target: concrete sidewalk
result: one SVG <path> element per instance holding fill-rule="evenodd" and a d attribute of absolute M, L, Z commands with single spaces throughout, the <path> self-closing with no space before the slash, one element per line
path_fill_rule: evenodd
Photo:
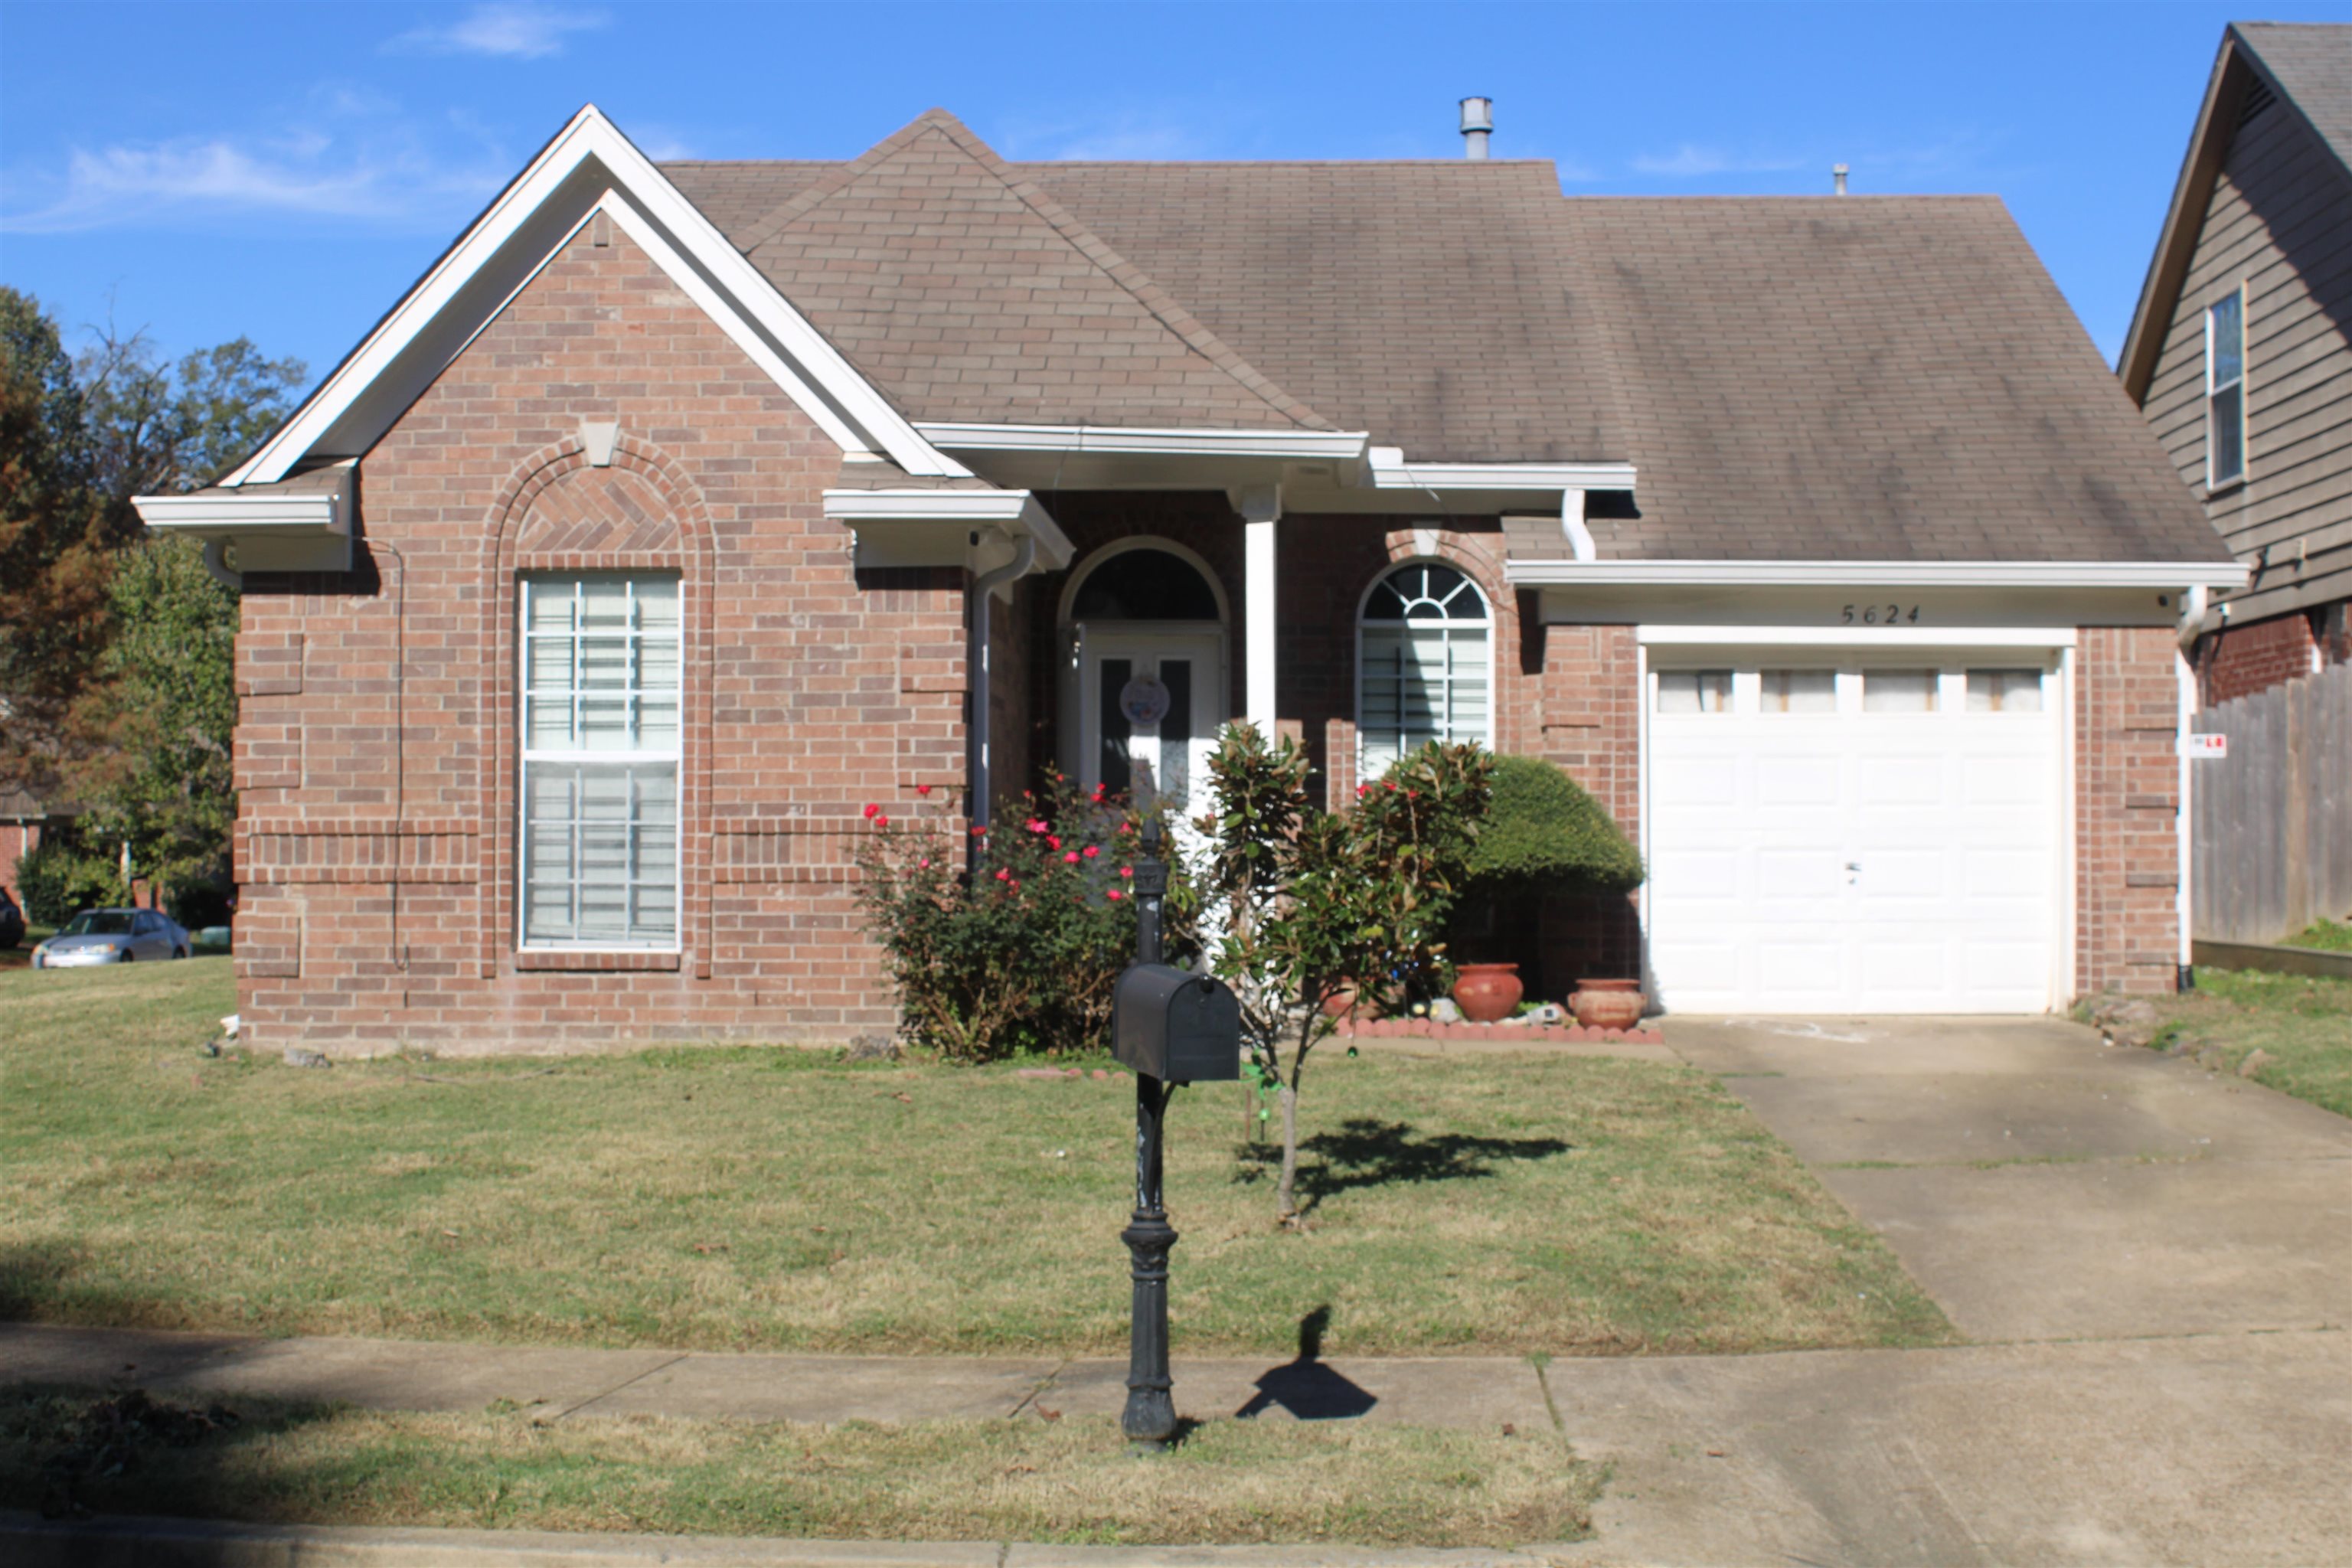
<path fill-rule="evenodd" d="M 137 1384 L 156 1393 L 315 1400 L 383 1410 L 470 1412 L 509 1400 L 545 1421 L 624 1414 L 765 1422 L 882 1422 L 1118 1414 L 1126 1401 L 1126 1362 L 1105 1359 L 845 1356 L 567 1349 L 328 1338 L 264 1338 L 0 1323 L 0 1384 Z M 1286 1362 L 1260 1358 L 1178 1358 L 1173 1367 L 1180 1412 L 1202 1420 L 1242 1414 L 1276 1420 L 1350 1418 L 1437 1426 L 1544 1426 L 1551 1423 L 1540 1372 L 1523 1357 L 1438 1357 Z"/>

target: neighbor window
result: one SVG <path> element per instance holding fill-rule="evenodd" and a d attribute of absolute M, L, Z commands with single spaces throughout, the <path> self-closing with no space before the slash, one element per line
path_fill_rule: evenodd
<path fill-rule="evenodd" d="M 1431 741 L 1451 743 L 1471 742 L 1491 746 L 1491 626 L 1486 601 L 1464 574 L 1441 563 L 1417 563 L 1396 569 L 1376 584 L 1364 606 L 1359 631 L 1359 696 L 1360 778 L 1375 779 L 1398 759 Z"/>
<path fill-rule="evenodd" d="M 1727 670 L 1662 670 L 1657 677 L 1657 711 L 1663 714 L 1726 713 L 1732 710 L 1733 672 Z"/>
<path fill-rule="evenodd" d="M 521 937 L 527 946 L 670 948 L 677 945 L 681 677 L 679 584 L 676 576 L 596 575 L 526 578 L 521 599 Z"/>
<path fill-rule="evenodd" d="M 2245 464 L 2244 353 L 2244 295 L 2242 288 L 2213 304 L 2207 312 L 2207 375 L 2209 488 L 2242 479 Z"/>
<path fill-rule="evenodd" d="M 1864 707 L 1865 711 L 1924 713 L 1938 710 L 1938 672 L 1932 669 L 1871 669 L 1864 674 Z"/>
<path fill-rule="evenodd" d="M 1970 668 L 1967 673 L 1969 712 L 2040 712 L 2042 709 L 2042 670 L 2032 668 Z"/>

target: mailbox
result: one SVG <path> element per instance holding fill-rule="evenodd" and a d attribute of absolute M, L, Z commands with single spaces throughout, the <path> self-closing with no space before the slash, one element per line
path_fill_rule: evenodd
<path fill-rule="evenodd" d="M 1139 1073 L 1171 1083 L 1239 1079 L 1240 1015 L 1238 999 L 1225 984 L 1212 976 L 1192 973 L 1161 963 L 1131 964 L 1117 982 L 1113 1004 L 1113 1041 L 1116 1058 Z"/>

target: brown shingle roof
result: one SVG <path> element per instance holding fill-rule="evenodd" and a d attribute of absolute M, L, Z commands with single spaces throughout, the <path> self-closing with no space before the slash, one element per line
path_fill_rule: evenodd
<path fill-rule="evenodd" d="M 853 164 L 677 164 L 665 170 L 913 418 L 1264 426 L 1292 420 L 1360 430 L 1421 461 L 1632 460 L 1641 468 L 1636 515 L 1593 521 L 1602 557 L 1904 560 L 2224 560 L 2223 550 L 2000 202 L 1985 197 L 1658 200 L 1562 197 L 1548 163 L 1003 164 L 951 118 L 934 112 Z M 1557 530 L 1528 526 L 1514 548 L 1567 553 Z"/>
<path fill-rule="evenodd" d="M 2315 129 L 2347 170 L 2352 170 L 2352 25 L 2254 23 L 2234 23 L 2231 28 L 2279 89 Z"/>
<path fill-rule="evenodd" d="M 1074 423 L 1234 428 L 1330 427 L 1328 420 L 1265 376 L 1150 278 L 999 159 L 950 115 L 934 110 L 855 162 L 820 175 L 768 215 L 730 235 L 782 292 L 912 418 L 1047 424 Z"/>
<path fill-rule="evenodd" d="M 1606 334 L 1628 405 L 1631 457 L 1639 466 L 1638 517 L 1591 523 L 1603 558 L 1898 560 L 2225 560 L 2223 549 L 2003 206 L 1995 197 L 1857 197 L 1564 201 L 1577 247 L 1592 259 L 1601 291 L 1591 324 Z"/>

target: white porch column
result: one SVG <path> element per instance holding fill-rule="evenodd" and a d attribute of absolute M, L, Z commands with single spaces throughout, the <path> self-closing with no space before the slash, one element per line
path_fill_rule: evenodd
<path fill-rule="evenodd" d="M 1276 733 L 1276 530 L 1281 512 L 1280 485 L 1251 487 L 1242 492 L 1240 510 L 1244 521 L 1244 627 L 1246 648 L 1245 715 L 1270 742 Z"/>

